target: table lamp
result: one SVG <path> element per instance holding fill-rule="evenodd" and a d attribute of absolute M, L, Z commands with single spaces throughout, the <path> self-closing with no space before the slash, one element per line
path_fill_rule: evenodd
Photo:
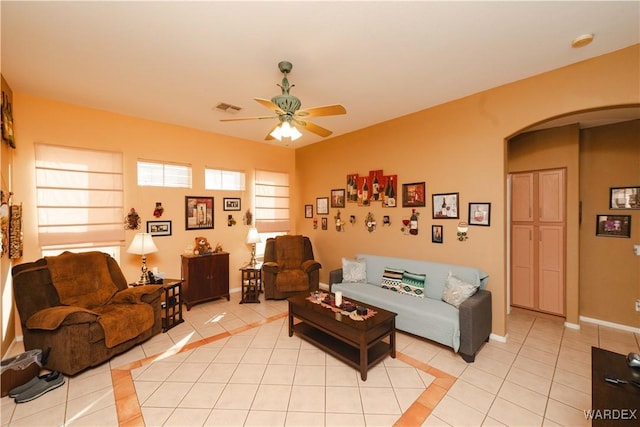
<path fill-rule="evenodd" d="M 128 253 L 142 255 L 142 263 L 140 279 L 135 283 L 138 285 L 144 285 L 149 284 L 149 277 L 146 262 L 146 254 L 157 252 L 159 250 L 153 241 L 151 234 L 145 233 L 137 233 L 134 237 L 131 244 L 127 250 Z"/>
<path fill-rule="evenodd" d="M 258 230 L 254 227 L 250 227 L 248 233 L 246 243 L 252 245 L 251 254 L 251 258 L 250 265 L 255 266 L 257 262 L 255 257 L 256 253 L 256 243 L 260 243 L 261 239 Z"/>

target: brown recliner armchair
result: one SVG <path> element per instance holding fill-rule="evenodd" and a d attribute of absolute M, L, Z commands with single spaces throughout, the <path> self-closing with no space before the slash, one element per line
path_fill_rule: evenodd
<path fill-rule="evenodd" d="M 284 299 L 302 293 L 318 290 L 319 286 L 319 271 L 321 264 L 314 260 L 312 245 L 308 237 L 299 235 L 293 236 L 287 235 L 267 239 L 262 270 L 264 289 L 266 299 Z"/>
<path fill-rule="evenodd" d="M 161 285 L 144 285 L 130 288 L 116 261 L 107 254 L 99 252 L 77 253 L 66 252 L 60 255 L 14 266 L 12 272 L 14 294 L 23 332 L 25 350 L 40 349 L 51 349 L 45 368 L 73 375 L 87 368 L 98 365 L 146 340 L 161 331 L 162 323 L 160 306 L 162 289 Z"/>

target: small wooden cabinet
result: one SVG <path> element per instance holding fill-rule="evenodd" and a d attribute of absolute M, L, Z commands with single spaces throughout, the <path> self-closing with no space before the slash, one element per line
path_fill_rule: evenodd
<path fill-rule="evenodd" d="M 222 252 L 209 255 L 200 256 L 188 255 L 181 255 L 182 261 L 181 269 L 183 282 L 182 287 L 183 299 L 188 311 L 195 304 L 223 297 L 230 299 L 229 288 L 229 253 Z"/>

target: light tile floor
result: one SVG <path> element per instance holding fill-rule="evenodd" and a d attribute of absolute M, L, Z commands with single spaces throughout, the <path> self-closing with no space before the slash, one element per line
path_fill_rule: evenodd
<path fill-rule="evenodd" d="M 591 345 L 624 354 L 639 350 L 639 337 L 634 333 L 583 323 L 580 330 L 565 329 L 561 319 L 514 309 L 508 318 L 508 343 L 490 342 L 484 345 L 473 364 L 467 364 L 448 348 L 402 333 L 397 334 L 397 359 L 388 359 L 371 370 L 367 382 L 362 382 L 356 371 L 296 337 L 288 338 L 286 322 L 286 301 L 264 301 L 260 304 L 239 304 L 239 294 L 232 294 L 231 301 L 221 300 L 195 306 L 185 314 L 186 322 L 162 334 L 98 367 L 67 379 L 65 385 L 31 402 L 16 405 L 8 396 L 1 400 L 1 426 L 112 426 L 119 425 L 174 426 L 254 425 L 271 426 L 391 426 L 505 425 L 510 426 L 577 426 L 590 425 L 582 412 L 591 406 Z M 21 345 L 15 345 L 8 356 L 22 352 Z"/>

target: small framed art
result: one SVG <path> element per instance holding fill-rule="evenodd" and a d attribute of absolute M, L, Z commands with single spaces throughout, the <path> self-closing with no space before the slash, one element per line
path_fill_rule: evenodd
<path fill-rule="evenodd" d="M 596 236 L 605 237 L 613 237 L 630 238 L 631 228 L 631 215 L 602 215 L 598 214 L 596 224 Z"/>
<path fill-rule="evenodd" d="M 610 189 L 610 209 L 640 209 L 640 187 L 615 187 Z"/>
<path fill-rule="evenodd" d="M 487 202 L 469 202 L 469 211 L 468 224 L 471 225 L 486 226 L 490 226 L 490 210 L 491 204 Z"/>
<path fill-rule="evenodd" d="M 153 236 L 171 236 L 172 232 L 171 226 L 172 222 L 169 220 L 164 220 L 160 221 L 147 221 L 146 224 L 147 232 Z"/>
<path fill-rule="evenodd" d="M 459 193 L 444 193 L 442 194 L 433 194 L 433 218 L 452 219 L 459 219 Z"/>
<path fill-rule="evenodd" d="M 185 196 L 185 230 L 206 229 L 214 229 L 214 212 L 213 208 L 214 204 L 214 197 L 205 197 Z"/>
<path fill-rule="evenodd" d="M 345 189 L 334 189 L 332 190 L 331 191 L 331 207 L 334 208 L 344 208 L 345 206 Z"/>
<path fill-rule="evenodd" d="M 313 205 L 309 204 L 305 205 L 305 218 L 313 218 Z"/>
<path fill-rule="evenodd" d="M 223 210 L 226 211 L 240 211 L 241 209 L 241 199 L 239 198 L 223 198 Z"/>
<path fill-rule="evenodd" d="M 435 243 L 443 243 L 443 226 L 441 225 L 432 225 L 432 242 Z"/>
<path fill-rule="evenodd" d="M 419 182 L 415 183 L 402 184 L 402 207 L 424 207 L 426 204 L 426 186 L 425 182 Z"/>
<path fill-rule="evenodd" d="M 323 217 L 321 220 L 321 226 L 322 230 L 328 230 L 328 219 L 327 217 Z"/>
<path fill-rule="evenodd" d="M 329 211 L 329 202 L 328 197 L 321 197 L 316 199 L 316 213 L 319 215 L 328 215 Z"/>

